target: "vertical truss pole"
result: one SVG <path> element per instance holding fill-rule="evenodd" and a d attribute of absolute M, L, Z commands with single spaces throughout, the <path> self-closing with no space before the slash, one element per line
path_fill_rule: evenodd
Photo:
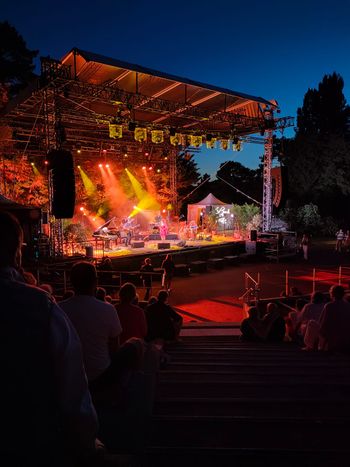
<path fill-rule="evenodd" d="M 178 205 L 177 184 L 177 170 L 176 165 L 177 155 L 177 151 L 173 149 L 170 153 L 169 170 L 170 182 L 171 202 L 173 209 L 174 216 L 178 214 Z"/>
<path fill-rule="evenodd" d="M 59 147 L 59 138 L 57 130 L 58 114 L 56 94 L 55 88 L 47 88 L 44 91 L 44 109 L 45 131 L 47 153 L 51 150 Z M 50 255 L 54 257 L 63 256 L 63 227 L 61 219 L 57 219 L 53 216 L 52 211 L 53 189 L 52 170 L 49 170 L 48 176 L 49 198 L 50 247 Z"/>
<path fill-rule="evenodd" d="M 271 171 L 272 167 L 273 147 L 273 125 L 266 125 L 269 127 L 265 130 L 265 134 L 263 169 L 263 211 L 262 215 L 263 219 L 263 231 L 266 232 L 270 231 L 271 227 L 272 217 L 272 176 Z M 273 111 L 268 109 L 265 113 L 265 120 L 269 122 L 273 121 Z"/>

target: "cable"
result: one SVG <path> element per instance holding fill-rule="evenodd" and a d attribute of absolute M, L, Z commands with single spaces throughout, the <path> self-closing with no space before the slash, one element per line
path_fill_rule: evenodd
<path fill-rule="evenodd" d="M 227 181 L 223 179 L 217 175 L 217 179 L 221 180 L 222 181 L 228 185 L 232 188 L 234 189 L 239 193 L 243 195 L 254 202 L 255 203 L 262 206 L 262 203 L 256 200 L 250 196 L 240 190 Z"/>

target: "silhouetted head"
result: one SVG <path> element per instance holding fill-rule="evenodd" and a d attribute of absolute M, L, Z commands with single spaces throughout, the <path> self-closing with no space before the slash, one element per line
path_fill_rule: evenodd
<path fill-rule="evenodd" d="M 335 285 L 330 288 L 330 294 L 331 298 L 335 300 L 339 300 L 343 299 L 345 292 L 345 288 L 339 285 Z"/>
<path fill-rule="evenodd" d="M 311 302 L 315 304 L 319 304 L 323 302 L 323 294 L 320 292 L 314 292 L 311 297 Z"/>
<path fill-rule="evenodd" d="M 167 291 L 165 290 L 161 290 L 160 292 L 159 290 L 158 297 L 158 301 L 162 303 L 166 303 L 168 299 L 169 295 Z"/>
<path fill-rule="evenodd" d="M 100 287 L 98 287 L 96 291 L 96 295 L 95 293 L 96 298 L 102 301 L 105 301 L 106 295 L 106 290 L 104 288 Z"/>
<path fill-rule="evenodd" d="M 21 248 L 23 240 L 23 231 L 17 219 L 12 215 L 6 212 L 0 212 L 0 224 L 1 228 L 0 233 L 0 267 L 20 267 L 21 263 Z"/>
<path fill-rule="evenodd" d="M 267 313 L 279 312 L 278 311 L 278 307 L 276 303 L 271 302 L 267 304 L 267 308 L 266 309 Z"/>
<path fill-rule="evenodd" d="M 255 319 L 258 318 L 258 310 L 255 306 L 249 308 L 248 313 L 249 318 Z"/>
<path fill-rule="evenodd" d="M 85 261 L 81 261 L 74 264 L 71 270 L 71 282 L 74 290 L 77 295 L 95 295 L 95 293 L 97 282 L 97 275 L 95 266 L 91 263 Z"/>
<path fill-rule="evenodd" d="M 136 289 L 133 283 L 125 283 L 120 289 L 119 294 L 119 298 L 121 303 L 131 303 L 134 299 L 135 301 L 136 293 Z"/>

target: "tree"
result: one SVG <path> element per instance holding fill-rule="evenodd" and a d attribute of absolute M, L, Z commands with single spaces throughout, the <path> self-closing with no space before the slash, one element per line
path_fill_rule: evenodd
<path fill-rule="evenodd" d="M 262 199 L 262 173 L 261 168 L 255 169 L 255 170 L 247 168 L 238 162 L 232 161 L 221 165 L 217 173 L 218 180 L 212 183 L 212 192 L 225 202 L 232 203 L 236 203 L 241 204 L 248 201 L 248 198 L 237 191 L 233 187 L 241 191 L 247 195 L 259 201 Z M 222 179 L 234 186 L 231 187 L 220 179 Z"/>
<path fill-rule="evenodd" d="M 342 204 L 350 195 L 350 162 L 349 158 L 350 148 L 350 143 L 347 137 L 347 121 L 349 110 L 343 92 L 344 81 L 338 74 L 325 75 L 317 89 L 309 89 L 304 96 L 303 106 L 298 109 L 296 136 L 291 139 L 282 139 L 275 142 L 276 152 L 282 164 L 287 166 L 289 199 L 293 201 L 295 205 L 300 206 L 304 204 L 313 203 L 318 205 L 323 216 L 331 215 L 344 216 Z"/>
<path fill-rule="evenodd" d="M 332 75 L 325 75 L 319 84 L 317 89 L 309 89 L 304 96 L 303 106 L 297 110 L 297 136 L 312 135 L 327 136 L 333 134 L 345 134 L 347 130 L 347 120 L 349 112 L 343 92 L 344 82 L 342 77 L 334 72 Z"/>
<path fill-rule="evenodd" d="M 34 78 L 34 66 L 33 61 L 39 51 L 28 49 L 23 38 L 17 31 L 17 30 L 6 21 L 4 22 L 0 22 L 0 82 L 2 86 L 8 87 L 10 96 L 14 96 Z"/>

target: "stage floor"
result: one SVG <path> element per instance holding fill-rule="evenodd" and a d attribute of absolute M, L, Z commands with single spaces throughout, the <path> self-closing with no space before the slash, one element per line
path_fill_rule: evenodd
<path fill-rule="evenodd" d="M 198 248 L 203 247 L 224 245 L 228 243 L 243 241 L 232 236 L 215 235 L 212 240 L 186 240 L 184 245 L 178 245 L 183 241 L 179 240 L 158 240 L 156 241 L 152 240 L 144 242 L 144 247 L 138 247 L 136 248 L 131 246 L 119 245 L 110 249 L 98 249 L 94 248 L 93 253 L 94 258 L 101 258 L 107 256 L 112 258 L 160 253 L 164 252 L 165 253 L 177 252 L 189 248 Z M 158 244 L 166 243 L 170 244 L 170 248 L 159 248 Z"/>

